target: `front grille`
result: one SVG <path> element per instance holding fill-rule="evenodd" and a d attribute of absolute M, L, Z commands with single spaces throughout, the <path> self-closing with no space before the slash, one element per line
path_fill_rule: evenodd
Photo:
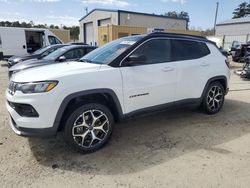
<path fill-rule="evenodd" d="M 13 94 L 17 91 L 16 90 L 18 84 L 12 81 L 10 81 L 9 84 L 8 88 L 8 92 L 12 95 L 15 95 Z"/>

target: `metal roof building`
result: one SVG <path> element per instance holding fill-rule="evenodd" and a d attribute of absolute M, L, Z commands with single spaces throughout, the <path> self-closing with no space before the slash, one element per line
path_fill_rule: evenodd
<path fill-rule="evenodd" d="M 241 43 L 245 43 L 250 40 L 250 17 L 243 17 L 245 18 L 232 19 L 224 21 L 216 25 L 216 36 L 222 38 L 224 42 L 224 49 L 225 49 L 229 48 L 233 41 L 238 41 Z"/>
<path fill-rule="evenodd" d="M 154 28 L 167 29 L 171 29 L 186 30 L 188 22 L 187 19 L 181 18 L 176 18 L 160 15 L 136 12 L 121 10 L 99 9 L 94 9 L 86 15 L 79 20 L 80 24 L 80 41 L 93 45 L 98 45 L 98 27 L 102 26 L 111 25 L 121 26 L 138 27 Z M 133 33 L 136 34 L 138 33 Z"/>

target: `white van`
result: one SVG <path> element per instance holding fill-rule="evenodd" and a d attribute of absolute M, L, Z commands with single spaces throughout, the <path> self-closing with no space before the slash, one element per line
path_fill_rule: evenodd
<path fill-rule="evenodd" d="M 5 27 L 0 27 L 0 59 L 2 55 L 5 58 L 15 55 L 23 55 L 34 52 L 36 50 L 49 45 L 56 44 L 60 44 L 64 43 L 49 30 L 48 29 L 32 28 L 27 28 Z"/>

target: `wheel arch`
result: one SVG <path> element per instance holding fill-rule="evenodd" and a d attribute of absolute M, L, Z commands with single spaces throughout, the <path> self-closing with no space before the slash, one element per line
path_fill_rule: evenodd
<path fill-rule="evenodd" d="M 121 104 L 117 96 L 113 90 L 109 89 L 95 89 L 93 90 L 87 90 L 78 92 L 71 94 L 64 98 L 57 112 L 56 117 L 54 121 L 53 127 L 58 131 L 62 129 L 64 127 L 64 123 L 67 115 L 70 110 L 71 109 L 76 105 L 80 106 L 81 105 L 85 103 L 90 103 L 90 102 L 103 104 L 104 105 L 108 107 L 113 114 L 116 121 L 122 119 L 123 115 Z"/>
<path fill-rule="evenodd" d="M 209 79 L 206 84 L 203 91 L 201 98 L 204 98 L 204 96 L 210 84 L 217 81 L 218 82 L 220 82 L 224 88 L 224 89 L 226 93 L 228 89 L 228 84 L 226 76 L 220 75 L 222 76 L 216 76 Z"/>

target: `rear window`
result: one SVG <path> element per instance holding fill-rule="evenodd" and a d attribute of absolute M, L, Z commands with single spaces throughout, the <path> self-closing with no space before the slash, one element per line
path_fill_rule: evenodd
<path fill-rule="evenodd" d="M 192 41 L 184 40 L 172 40 L 172 60 L 174 61 L 178 61 L 196 59 L 201 58 L 210 54 L 210 51 L 205 43 L 201 42 Z"/>

